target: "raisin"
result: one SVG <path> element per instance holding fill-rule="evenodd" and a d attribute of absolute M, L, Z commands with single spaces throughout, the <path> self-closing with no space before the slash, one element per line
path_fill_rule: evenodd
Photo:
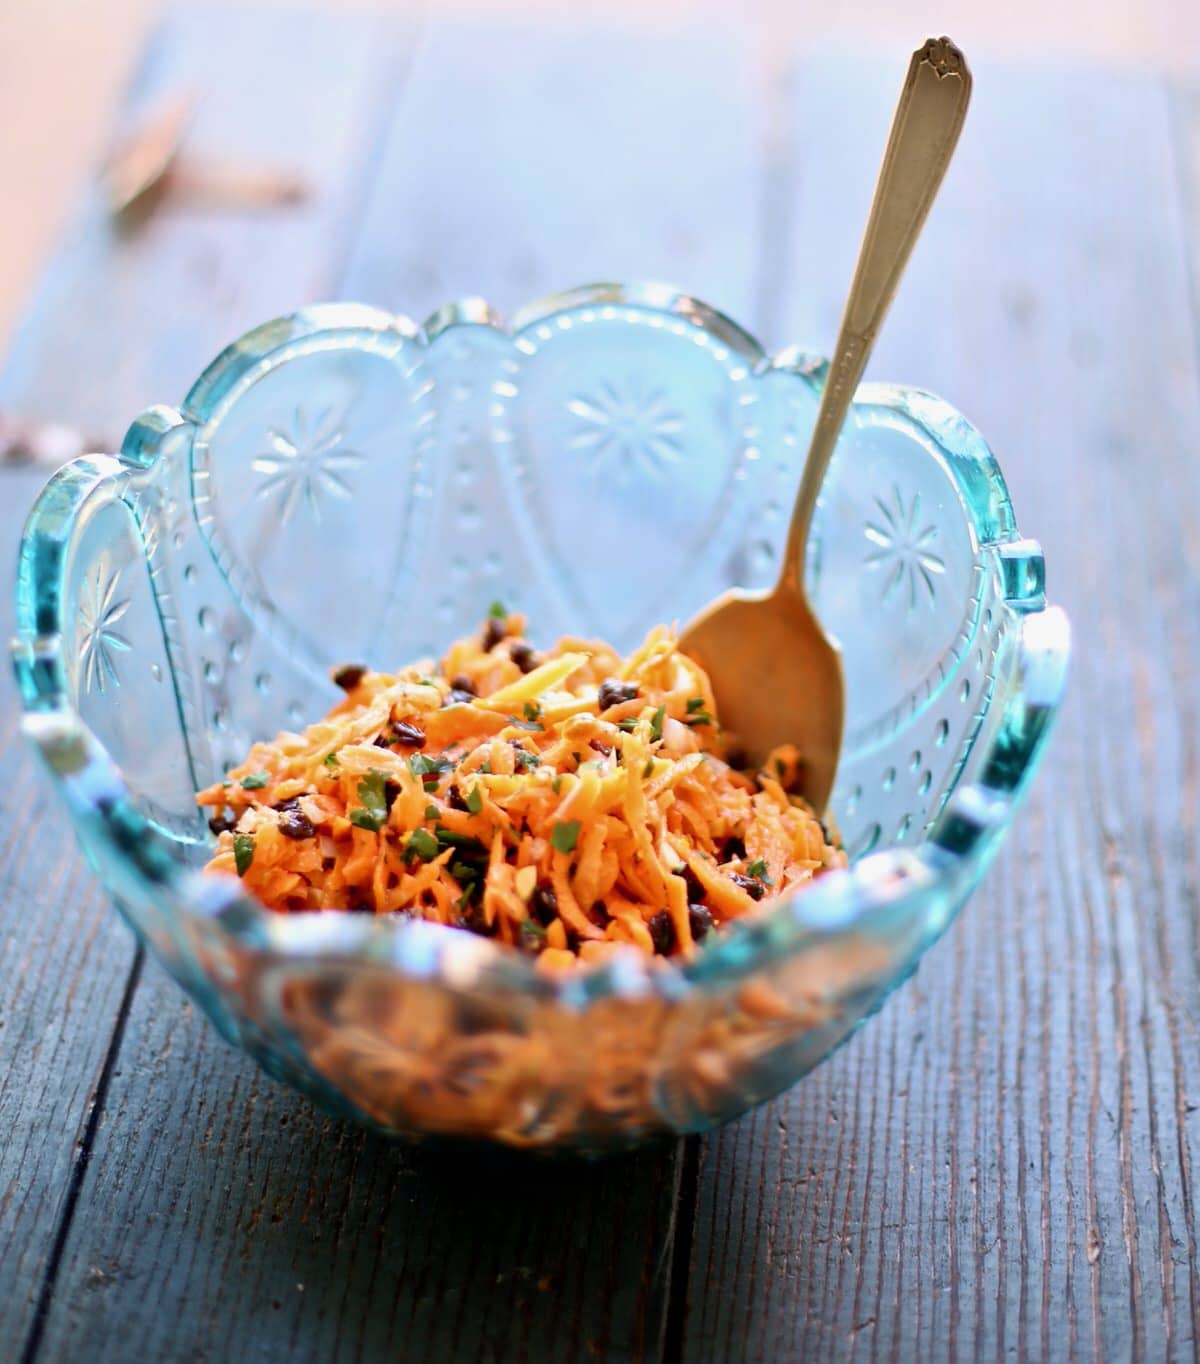
<path fill-rule="evenodd" d="M 475 698 L 475 694 L 460 688 L 451 688 L 447 696 L 445 704 L 449 705 L 459 703 L 470 704 Z"/>
<path fill-rule="evenodd" d="M 703 904 L 689 904 L 688 910 L 690 930 L 694 941 L 702 942 L 714 927 L 714 921 L 710 912 Z"/>
<path fill-rule="evenodd" d="M 603 711 L 620 704 L 636 699 L 639 695 L 639 687 L 635 684 L 610 678 L 601 683 L 598 694 L 599 709 Z"/>
<path fill-rule="evenodd" d="M 489 652 L 507 636 L 503 621 L 494 617 L 489 617 L 484 629 L 482 639 L 482 647 L 485 652 Z"/>
<path fill-rule="evenodd" d="M 730 837 L 725 843 L 721 860 L 725 862 L 746 858 L 746 849 L 743 840 L 737 837 Z"/>
<path fill-rule="evenodd" d="M 544 885 L 537 885 L 530 899 L 530 910 L 537 922 L 547 927 L 558 915 L 558 905 L 556 893 L 551 887 Z"/>
<path fill-rule="evenodd" d="M 473 902 L 466 906 L 457 921 L 457 926 L 477 935 L 488 937 L 494 936 L 497 930 L 497 924 L 488 925 L 481 906 Z"/>
<path fill-rule="evenodd" d="M 450 679 L 450 689 L 467 693 L 469 696 L 474 697 L 478 694 L 476 685 L 472 679 L 467 675 L 463 674 L 459 674 Z"/>
<path fill-rule="evenodd" d="M 589 919 L 597 927 L 604 928 L 611 921 L 611 917 L 603 900 L 596 900 L 588 912 Z"/>
<path fill-rule="evenodd" d="M 236 828 L 237 818 L 228 815 L 224 809 L 219 813 L 208 820 L 209 829 L 216 835 L 226 831 L 231 831 Z"/>
<path fill-rule="evenodd" d="M 451 785 L 448 790 L 447 795 L 447 802 L 452 809 L 467 812 L 469 809 L 460 789 L 457 785 Z"/>
<path fill-rule="evenodd" d="M 766 893 L 766 888 L 761 880 L 736 872 L 728 872 L 729 877 L 732 882 L 744 891 L 755 901 L 761 901 Z"/>
<path fill-rule="evenodd" d="M 337 686 L 347 692 L 354 690 L 360 683 L 367 670 L 366 665 L 354 664 L 346 664 L 338 667 L 332 674 L 332 680 Z"/>
<path fill-rule="evenodd" d="M 526 641 L 521 640 L 513 643 L 510 647 L 510 657 L 524 675 L 530 672 L 540 664 L 536 653 Z"/>
<path fill-rule="evenodd" d="M 596 739 L 589 740 L 589 747 L 604 757 L 610 757 L 613 751 L 612 747 Z"/>
<path fill-rule="evenodd" d="M 648 922 L 647 926 L 656 953 L 662 955 L 669 955 L 676 943 L 676 935 L 674 925 L 670 915 L 667 911 L 663 910 L 654 915 Z"/>
<path fill-rule="evenodd" d="M 297 840 L 313 837 L 316 831 L 315 827 L 300 807 L 296 797 L 273 806 L 280 815 L 279 830 L 284 836 Z"/>
<path fill-rule="evenodd" d="M 685 866 L 682 876 L 686 884 L 689 902 L 695 903 L 702 902 L 707 899 L 707 890 L 690 866 Z"/>
<path fill-rule="evenodd" d="M 426 742 L 426 736 L 423 730 L 417 726 L 406 721 L 396 721 L 391 725 L 391 742 L 404 746 L 418 749 L 423 748 Z"/>

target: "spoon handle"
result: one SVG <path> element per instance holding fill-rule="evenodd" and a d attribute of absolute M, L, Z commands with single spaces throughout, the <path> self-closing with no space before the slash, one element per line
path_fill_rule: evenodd
<path fill-rule="evenodd" d="M 818 494 L 852 400 L 891 300 L 954 152 L 970 96 L 972 80 L 963 54 L 948 38 L 929 39 L 913 56 L 893 119 L 835 349 L 832 356 L 789 529 L 780 585 L 802 592 L 805 551 L 809 529 Z"/>

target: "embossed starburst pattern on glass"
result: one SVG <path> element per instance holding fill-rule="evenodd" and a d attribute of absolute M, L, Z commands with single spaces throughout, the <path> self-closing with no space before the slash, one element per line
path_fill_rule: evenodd
<path fill-rule="evenodd" d="M 362 454 L 343 445 L 343 415 L 329 407 L 311 418 L 303 407 L 297 406 L 287 432 L 272 427 L 267 436 L 268 449 L 254 458 L 252 467 L 262 478 L 256 490 L 258 498 L 273 501 L 282 524 L 287 524 L 301 507 L 305 507 L 314 521 L 321 522 L 323 501 L 348 499 L 352 492 L 346 475 L 364 461 Z"/>
<path fill-rule="evenodd" d="M 108 554 L 101 554 L 82 587 L 79 604 L 79 653 L 81 678 L 86 691 L 104 693 L 107 687 L 119 685 L 115 656 L 129 651 L 132 646 L 127 637 L 115 628 L 130 608 L 130 598 L 118 598 L 119 572 L 113 568 Z"/>
<path fill-rule="evenodd" d="M 883 574 L 881 598 L 885 603 L 897 599 L 905 601 L 910 609 L 915 609 L 919 600 L 927 599 L 930 605 L 936 600 L 937 579 L 945 573 L 945 561 L 931 548 L 938 537 L 938 526 L 931 522 L 922 524 L 920 493 L 915 493 L 907 506 L 900 488 L 893 486 L 891 505 L 880 498 L 875 499 L 880 515 L 878 520 L 868 520 L 863 531 L 872 548 L 864 557 L 864 565 Z"/>
<path fill-rule="evenodd" d="M 661 481 L 670 466 L 681 459 L 684 418 L 672 405 L 666 390 L 632 374 L 622 381 L 605 380 L 590 395 L 573 397 L 566 405 L 578 422 L 570 439 L 571 448 L 583 454 L 593 474 L 614 474 L 622 484 L 639 475 Z"/>

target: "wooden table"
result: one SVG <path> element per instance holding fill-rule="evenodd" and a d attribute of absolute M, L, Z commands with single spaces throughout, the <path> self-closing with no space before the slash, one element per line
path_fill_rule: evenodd
<path fill-rule="evenodd" d="M 1023 528 L 1045 544 L 1052 596 L 1073 614 L 1078 641 L 1071 696 L 1046 769 L 996 868 L 917 976 L 853 1042 L 785 1097 L 713 1136 L 594 1166 L 407 1150 L 321 1116 L 225 1045 L 118 923 L 63 834 L 64 820 L 15 730 L 15 698 L 5 690 L 0 859 L 0 1357 L 30 1360 L 402 1360 L 1195 1358 L 1200 1314 L 1194 1150 L 1200 1140 L 1200 686 L 1200 299 L 1200 96 L 1155 80 L 1050 63 L 1019 73 L 981 57 L 963 146 L 871 369 L 945 393 L 987 432 L 1004 463 Z M 639 32 L 352 20 L 275 10 L 176 15 L 146 54 L 127 112 L 193 81 L 208 90 L 193 146 L 303 166 L 317 192 L 304 208 L 275 216 L 205 216 L 168 207 L 129 236 L 115 234 L 89 188 L 0 375 L 0 403 L 114 434 L 146 403 L 174 400 L 217 348 L 259 320 L 321 296 L 360 298 L 417 315 L 461 293 L 485 293 L 500 309 L 589 278 L 667 277 L 745 321 L 770 345 L 831 338 L 905 53 L 852 83 L 825 49 L 762 52 L 735 31 Z M 1 511 L 10 553 L 40 474 L 8 471 Z"/>

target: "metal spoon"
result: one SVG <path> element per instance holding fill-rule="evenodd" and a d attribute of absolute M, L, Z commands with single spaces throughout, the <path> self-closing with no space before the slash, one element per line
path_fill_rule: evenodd
<path fill-rule="evenodd" d="M 805 550 L 817 497 L 853 397 L 883 319 L 954 151 L 970 97 L 971 77 L 962 53 L 946 38 L 930 39 L 913 55 L 895 113 L 862 244 L 820 404 L 786 542 L 779 582 L 766 594 L 735 590 L 723 594 L 688 624 L 679 647 L 702 664 L 709 673 L 723 724 L 753 763 L 762 761 L 777 744 L 795 743 L 803 758 L 802 794 L 819 813 L 826 808 L 836 772 L 844 720 L 844 687 L 839 648 L 823 631 L 807 599 L 804 586 Z"/>

